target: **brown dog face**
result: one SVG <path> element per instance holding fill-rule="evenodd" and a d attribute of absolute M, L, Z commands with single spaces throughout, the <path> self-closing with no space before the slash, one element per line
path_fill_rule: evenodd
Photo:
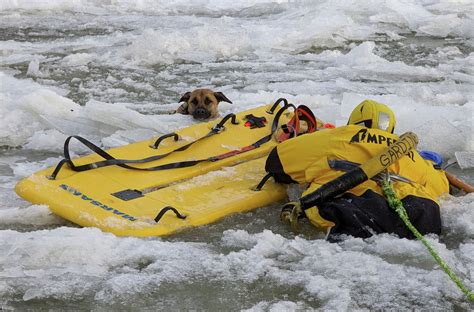
<path fill-rule="evenodd" d="M 191 92 L 186 92 L 181 98 L 178 102 L 186 102 L 177 109 L 176 113 L 187 114 L 191 114 L 196 119 L 200 119 L 200 120 L 212 118 L 219 116 L 217 108 L 219 103 L 222 101 L 233 104 L 222 92 L 215 92 L 209 89 L 197 89 Z"/>

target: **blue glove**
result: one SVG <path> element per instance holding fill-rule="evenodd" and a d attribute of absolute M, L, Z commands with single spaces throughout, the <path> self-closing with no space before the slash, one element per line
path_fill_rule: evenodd
<path fill-rule="evenodd" d="M 443 162 L 443 160 L 442 156 L 438 153 L 431 151 L 420 151 L 419 154 L 426 160 L 433 162 L 434 167 L 437 169 L 441 169 L 441 166 Z"/>

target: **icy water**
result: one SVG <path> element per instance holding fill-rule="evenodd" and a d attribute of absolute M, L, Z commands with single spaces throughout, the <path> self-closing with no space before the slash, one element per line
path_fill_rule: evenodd
<path fill-rule="evenodd" d="M 421 139 L 420 148 L 438 151 L 451 160 L 455 151 L 474 150 L 474 21 L 472 0 L 305 1 L 149 0 L 60 0 L 54 1 L 0 0 L 0 308 L 4 310 L 211 310 L 215 311 L 382 310 L 468 311 L 474 308 L 441 270 L 418 242 L 382 235 L 366 240 L 351 238 L 337 244 L 329 244 L 309 226 L 297 237 L 278 220 L 278 205 L 228 217 L 217 223 L 164 238 L 121 238 L 90 228 L 80 228 L 50 214 L 47 207 L 32 205 L 16 196 L 12 188 L 22 178 L 42 168 L 54 165 L 60 159 L 63 140 L 69 135 L 81 134 L 106 147 L 118 146 L 162 134 L 195 122 L 186 116 L 168 115 L 184 92 L 200 87 L 209 87 L 225 93 L 235 104 L 221 104 L 223 114 L 261 105 L 285 96 L 296 104 L 307 104 L 324 120 L 342 125 L 353 107 L 365 98 L 373 98 L 391 106 L 397 115 L 397 133 L 414 130 Z M 447 197 L 442 200 L 443 235 L 428 238 L 469 287 L 474 289 L 474 195 L 459 197 Z M 461 177 L 474 183 L 474 171 L 451 167 Z"/>

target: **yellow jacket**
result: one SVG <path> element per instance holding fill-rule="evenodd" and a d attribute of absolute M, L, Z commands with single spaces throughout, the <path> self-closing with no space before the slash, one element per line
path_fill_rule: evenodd
<path fill-rule="evenodd" d="M 267 164 L 267 169 L 271 166 L 270 161 L 281 162 L 276 166 L 283 169 L 284 173 L 294 181 L 300 183 L 309 183 L 310 185 L 303 195 L 309 194 L 326 183 L 343 174 L 344 172 L 332 169 L 328 164 L 328 160 L 347 160 L 360 164 L 365 162 L 396 141 L 399 136 L 377 129 L 370 129 L 356 125 L 349 125 L 330 130 L 324 130 L 300 136 L 280 143 L 276 148 L 277 157 L 269 157 Z M 436 202 L 440 195 L 449 192 L 449 184 L 443 171 L 435 169 L 431 162 L 425 160 L 415 150 L 389 167 L 389 172 L 410 179 L 413 183 L 394 181 L 394 188 L 398 197 L 402 199 L 409 195 L 430 199 Z M 375 181 L 369 180 L 348 191 L 358 197 L 370 189 L 382 195 L 382 190 Z M 316 206 L 305 211 L 307 216 L 313 224 L 319 227 L 330 227 L 334 224 L 320 217 Z"/>

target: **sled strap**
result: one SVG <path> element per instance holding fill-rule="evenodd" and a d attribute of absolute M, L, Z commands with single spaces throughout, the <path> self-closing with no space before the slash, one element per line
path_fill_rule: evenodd
<path fill-rule="evenodd" d="M 203 137 L 199 138 L 194 141 L 173 150 L 164 154 L 151 156 L 146 158 L 136 160 L 122 159 L 117 159 L 96 145 L 84 138 L 79 136 L 71 136 L 66 139 L 64 145 L 64 158 L 57 166 L 53 172 L 48 178 L 52 180 L 56 179 L 57 175 L 65 163 L 67 163 L 70 169 L 77 172 L 85 171 L 93 169 L 115 165 L 128 169 L 141 170 L 149 170 L 146 168 L 141 168 L 128 165 L 129 164 L 140 164 L 158 160 L 177 152 L 184 151 L 194 144 L 209 137 L 220 133 L 225 129 L 224 125 L 230 118 L 233 125 L 238 124 L 235 114 L 230 114 L 226 116 Z M 69 145 L 72 138 L 77 140 L 95 153 L 103 158 L 105 160 L 78 166 L 73 163 L 71 159 Z M 162 140 L 173 135 L 176 141 L 177 134 L 173 133 L 170 133 L 159 138 L 152 147 L 158 147 Z"/>
<path fill-rule="evenodd" d="M 250 145 L 240 149 L 223 154 L 202 159 L 171 163 L 145 168 L 135 167 L 128 164 L 138 164 L 145 163 L 161 159 L 175 152 L 184 150 L 193 144 L 201 140 L 219 133 L 225 129 L 224 125 L 230 118 L 233 125 L 237 123 L 235 114 L 230 114 L 225 117 L 206 135 L 190 143 L 165 154 L 152 156 L 147 158 L 136 160 L 117 159 L 91 142 L 79 136 L 71 136 L 66 139 L 64 146 L 64 158 L 57 166 L 53 172 L 48 178 L 54 180 L 64 164 L 67 164 L 71 170 L 79 172 L 114 165 L 127 169 L 146 171 L 154 171 L 190 167 L 198 164 L 202 162 L 213 161 L 217 161 L 252 150 L 271 140 L 278 127 L 279 120 L 284 112 L 290 107 L 295 109 L 294 105 L 289 104 L 283 106 L 276 114 L 272 124 L 271 133 Z M 74 138 L 106 160 L 78 166 L 72 162 L 69 151 L 69 141 Z M 278 103 L 286 99 L 280 99 L 273 105 L 272 109 L 278 107 Z"/>
<path fill-rule="evenodd" d="M 258 185 L 251 189 L 254 191 L 261 191 L 263 187 L 270 178 L 271 176 L 272 178 L 272 173 L 267 173 L 269 174 L 266 174 L 258 184 Z"/>
<path fill-rule="evenodd" d="M 212 161 L 216 161 L 220 160 L 240 154 L 253 150 L 270 141 L 276 132 L 278 128 L 279 122 L 282 115 L 289 107 L 295 109 L 295 106 L 293 104 L 289 104 L 282 107 L 277 113 L 272 123 L 271 133 L 263 137 L 252 144 L 226 153 L 208 158 L 208 160 Z"/>
<path fill-rule="evenodd" d="M 164 215 L 166 213 L 169 211 L 170 211 L 174 212 L 177 218 L 181 219 L 185 219 L 187 216 L 183 214 L 181 214 L 176 208 L 169 206 L 165 206 L 167 207 L 162 208 L 158 214 L 154 219 L 155 222 L 158 223 Z"/>

